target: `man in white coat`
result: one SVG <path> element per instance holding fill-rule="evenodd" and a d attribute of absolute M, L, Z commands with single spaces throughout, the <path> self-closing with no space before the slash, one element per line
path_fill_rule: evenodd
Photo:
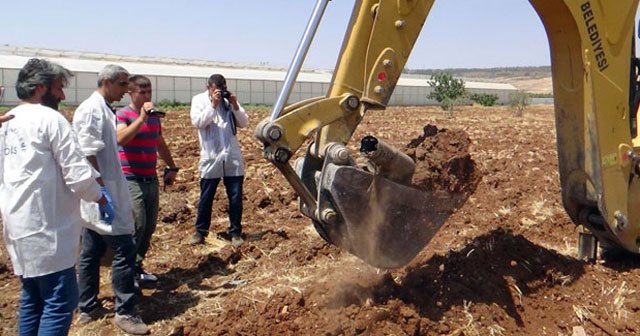
<path fill-rule="evenodd" d="M 229 220 L 230 224 L 228 232 L 229 237 L 235 247 L 239 247 L 243 243 L 241 222 L 243 208 L 242 201 L 243 193 L 244 163 L 239 142 L 236 136 L 236 127 L 246 127 L 248 123 L 248 115 L 239 103 L 236 96 L 227 90 L 226 79 L 220 74 L 214 74 L 209 77 L 207 84 L 207 90 L 193 97 L 191 105 L 190 115 L 193 126 L 198 129 L 200 148 L 200 186 L 201 192 L 199 201 L 194 233 L 188 242 L 193 245 L 204 243 L 210 226 L 213 201 L 219 181 L 223 180 L 229 202 Z"/>
<path fill-rule="evenodd" d="M 113 252 L 111 284 L 116 297 L 115 308 L 115 324 L 126 332 L 134 335 L 147 334 L 149 330 L 148 326 L 141 320 L 135 309 L 135 247 L 133 238 L 134 228 L 133 206 L 127 182 L 121 168 L 116 137 L 116 118 L 115 111 L 110 104 L 115 101 L 119 101 L 128 90 L 129 74 L 125 69 L 117 65 L 106 65 L 98 75 L 98 89 L 76 109 L 73 118 L 73 127 L 77 134 L 82 151 L 94 168 L 100 172 L 101 178 L 97 181 L 106 188 L 112 197 L 115 215 L 111 226 L 106 230 L 102 227 L 98 208 L 90 203 L 82 202 L 82 215 L 89 223 L 90 228 L 85 228 L 82 234 L 83 244 L 79 262 L 79 287 L 80 295 L 78 307 L 80 311 L 78 323 L 83 324 L 102 317 L 106 312 L 98 299 L 99 287 L 99 274 L 100 260 L 109 246 Z"/>
<path fill-rule="evenodd" d="M 67 335 L 78 300 L 78 289 L 75 266 L 83 221 L 80 214 L 80 199 L 92 204 L 112 218 L 113 210 L 96 181 L 97 173 L 80 152 L 77 140 L 68 121 L 56 111 L 58 103 L 65 98 L 63 88 L 71 74 L 67 69 L 43 59 L 32 59 L 19 71 L 16 88 L 21 104 L 7 113 L 0 131 L 0 210 L 4 223 L 4 238 L 12 263 L 15 274 L 20 276 L 22 284 L 19 313 L 19 335 Z"/>

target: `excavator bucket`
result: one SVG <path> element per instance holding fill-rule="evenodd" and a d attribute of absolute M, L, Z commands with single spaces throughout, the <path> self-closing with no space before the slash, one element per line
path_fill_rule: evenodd
<path fill-rule="evenodd" d="M 328 198 L 338 214 L 337 219 L 332 223 L 314 222 L 320 235 L 335 245 L 345 249 L 373 266 L 380 268 L 396 268 L 407 264 L 426 246 L 446 220 L 465 199 L 463 195 L 444 192 L 424 192 L 392 181 L 351 166 L 344 166 L 329 164 L 325 166 L 320 187 L 323 195 Z"/>

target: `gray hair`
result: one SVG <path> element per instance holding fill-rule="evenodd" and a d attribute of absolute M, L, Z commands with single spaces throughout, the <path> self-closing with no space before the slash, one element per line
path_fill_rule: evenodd
<path fill-rule="evenodd" d="M 121 66 L 113 64 L 108 64 L 99 72 L 97 82 L 98 87 L 101 87 L 104 80 L 114 81 L 118 79 L 124 73 L 128 78 L 129 72 Z"/>
<path fill-rule="evenodd" d="M 51 88 L 54 81 L 61 78 L 65 85 L 73 75 L 70 70 L 67 69 L 58 64 L 49 61 L 45 59 L 32 58 L 27 62 L 19 72 L 16 84 L 16 90 L 18 98 L 23 99 L 27 99 L 33 96 L 38 85 L 42 85 L 47 88 Z"/>

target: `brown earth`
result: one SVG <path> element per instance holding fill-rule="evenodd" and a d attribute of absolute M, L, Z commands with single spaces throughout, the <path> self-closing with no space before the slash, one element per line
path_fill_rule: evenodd
<path fill-rule="evenodd" d="M 505 82 L 513 85 L 520 90 L 522 90 L 530 93 L 543 94 L 552 94 L 553 92 L 552 77 L 536 78 L 517 77 L 515 78 L 505 79 Z"/>
<path fill-rule="evenodd" d="M 161 195 L 160 221 L 146 263 L 147 270 L 160 276 L 159 284 L 144 289 L 139 301 L 140 314 L 156 335 L 569 335 L 581 328 L 589 335 L 637 335 L 640 331 L 640 301 L 635 296 L 640 286 L 640 262 L 634 260 L 587 263 L 575 259 L 577 230 L 564 212 L 560 199 L 552 106 L 529 106 L 521 118 L 507 108 L 461 107 L 451 119 L 437 107 L 396 108 L 368 113 L 353 139 L 373 134 L 413 156 L 419 163 L 414 182 L 417 187 L 464 193 L 468 198 L 447 221 L 428 246 L 407 266 L 390 272 L 374 268 L 322 240 L 306 217 L 299 215 L 295 194 L 277 170 L 261 158 L 261 145 L 252 137 L 255 124 L 269 112 L 262 109 L 250 109 L 251 128 L 238 132 L 247 160 L 244 220 L 246 242 L 238 251 L 231 248 L 228 242 L 215 237 L 227 227 L 226 194 L 219 189 L 214 208 L 212 231 L 205 245 L 191 247 L 186 242 L 193 229 L 196 203 L 199 195 L 197 166 L 198 150 L 197 136 L 184 110 L 171 111 L 165 121 L 165 135 L 181 168 L 176 186 L 168 187 Z M 15 335 L 20 282 L 11 274 L 6 250 L 0 249 L 0 329 L 3 335 Z M 83 326 L 72 326 L 73 335 L 120 335 L 109 317 Z M 110 289 L 108 268 L 102 267 L 101 294 L 105 306 L 112 309 L 114 297 Z"/>

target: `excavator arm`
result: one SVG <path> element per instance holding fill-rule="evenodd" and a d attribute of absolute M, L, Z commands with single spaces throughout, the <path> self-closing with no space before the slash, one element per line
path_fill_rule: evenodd
<path fill-rule="evenodd" d="M 636 125 L 637 75 L 634 45 L 634 23 L 638 0 L 614 1 L 550 1 L 532 0 L 531 3 L 541 18 L 546 30 L 550 44 L 554 94 L 558 155 L 563 204 L 567 212 L 574 222 L 585 226 L 605 247 L 620 247 L 638 254 L 640 241 L 640 198 L 637 171 L 637 154 L 633 147 Z"/>
<path fill-rule="evenodd" d="M 404 0 L 389 1 L 371 0 L 356 1 L 327 96 L 286 105 L 292 87 L 329 0 L 318 0 L 270 117 L 262 121 L 256 129 L 256 137 L 264 143 L 263 155 L 281 171 L 300 197 L 300 211 L 310 218 L 319 234 L 327 241 L 347 250 L 372 265 L 383 268 L 403 266 L 422 250 L 460 202 L 460 195 L 419 191 L 411 187 L 410 182 L 414 167 L 410 158 L 375 137 L 366 137 L 361 144 L 361 150 L 376 169 L 369 170 L 358 167 L 346 146 L 367 111 L 385 109 L 434 1 Z M 560 174 L 564 207 L 574 222 L 587 228 L 601 242 L 637 253 L 640 245 L 640 186 L 635 168 L 640 159 L 633 145 L 636 121 L 638 74 L 633 47 L 634 17 L 639 0 L 531 0 L 545 27 L 550 42 Z M 289 162 L 297 156 L 293 167 Z M 305 152 L 297 153 L 304 145 Z"/>

